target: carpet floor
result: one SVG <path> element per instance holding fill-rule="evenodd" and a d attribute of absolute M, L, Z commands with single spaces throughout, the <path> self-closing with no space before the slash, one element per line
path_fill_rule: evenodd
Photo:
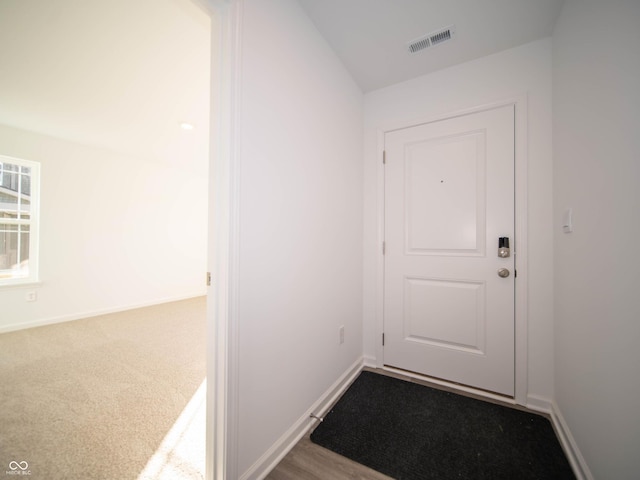
<path fill-rule="evenodd" d="M 50 480 L 78 478 L 85 479 L 201 479 L 204 471 L 204 409 L 193 402 L 195 393 L 203 391 L 206 372 L 206 306 L 205 297 L 53 325 L 0 334 L 0 476 L 17 471 L 16 465 L 28 465 L 29 478 Z M 190 453 L 196 457 L 186 458 L 182 450 L 167 445 L 167 439 L 184 437 L 187 433 L 197 436 Z M 176 422 L 182 418 L 185 422 L 180 432 L 176 432 Z"/>
<path fill-rule="evenodd" d="M 399 480 L 426 480 L 435 479 L 512 480 L 575 479 L 572 471 L 548 419 L 539 415 L 435 389 L 387 376 L 365 371 L 359 376 L 311 435 L 313 442 L 353 460 Z"/>

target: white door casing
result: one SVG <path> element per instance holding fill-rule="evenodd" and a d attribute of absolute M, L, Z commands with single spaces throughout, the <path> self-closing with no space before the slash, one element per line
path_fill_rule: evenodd
<path fill-rule="evenodd" d="M 385 213 L 384 302 L 384 364 L 508 396 L 514 396 L 514 257 L 500 258 L 497 253 L 499 237 L 509 237 L 511 248 L 515 243 L 514 214 L 514 104 L 388 132 L 385 136 Z M 499 268 L 509 269 L 510 277 L 502 278 L 496 274 Z"/>

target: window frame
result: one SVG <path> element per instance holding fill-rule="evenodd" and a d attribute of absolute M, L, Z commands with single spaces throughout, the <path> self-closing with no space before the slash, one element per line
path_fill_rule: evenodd
<path fill-rule="evenodd" d="M 41 164 L 38 162 L 9 156 L 0 154 L 0 164 L 10 164 L 30 168 L 30 219 L 28 223 L 29 227 L 29 273 L 27 276 L 15 277 L 0 277 L 0 288 L 40 283 L 39 276 L 39 236 L 40 214 L 40 204 Z M 4 167 L 0 172 L 0 180 L 4 174 Z M 4 223 L 1 218 L 0 223 Z M 0 270 L 1 273 L 6 270 Z"/>

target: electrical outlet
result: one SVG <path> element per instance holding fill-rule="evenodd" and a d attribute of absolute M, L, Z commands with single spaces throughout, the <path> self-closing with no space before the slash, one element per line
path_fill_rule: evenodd
<path fill-rule="evenodd" d="M 25 294 L 25 300 L 28 302 L 35 302 L 37 299 L 37 292 L 35 291 L 30 291 Z"/>
<path fill-rule="evenodd" d="M 339 327 L 339 343 L 342 344 L 344 343 L 344 325 L 343 325 Z"/>

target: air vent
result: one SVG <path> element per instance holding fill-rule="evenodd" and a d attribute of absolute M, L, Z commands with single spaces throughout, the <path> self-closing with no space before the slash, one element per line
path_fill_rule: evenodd
<path fill-rule="evenodd" d="M 432 32 L 417 39 L 407 44 L 409 53 L 416 53 L 430 47 L 444 43 L 452 39 L 455 35 L 455 28 L 454 25 Z"/>

